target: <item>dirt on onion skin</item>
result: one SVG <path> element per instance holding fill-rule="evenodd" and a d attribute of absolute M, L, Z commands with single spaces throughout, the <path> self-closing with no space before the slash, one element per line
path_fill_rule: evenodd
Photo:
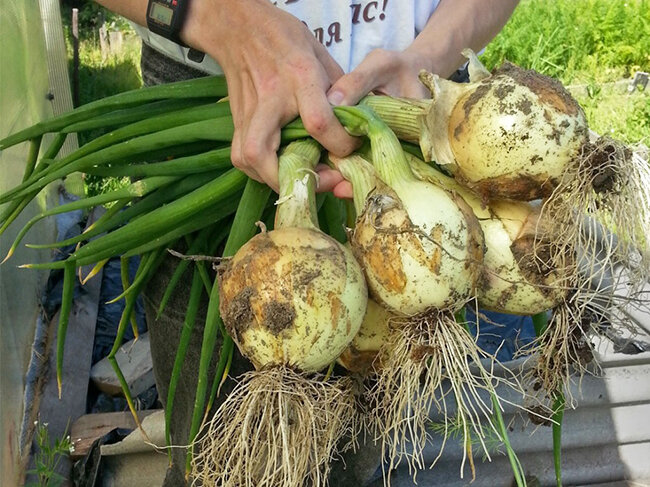
<path fill-rule="evenodd" d="M 541 102 L 551 106 L 560 111 L 572 115 L 576 115 L 583 110 L 577 102 L 566 89 L 562 83 L 555 79 L 541 74 L 533 70 L 527 70 L 506 61 L 502 66 L 493 71 L 493 76 L 498 76 L 503 75 L 511 78 L 517 83 L 527 87 L 538 96 Z"/>
<path fill-rule="evenodd" d="M 465 184 L 479 194 L 484 204 L 488 204 L 491 199 L 502 198 L 513 199 L 519 201 L 531 201 L 535 199 L 549 197 L 557 185 L 557 179 L 546 176 L 541 177 L 533 177 L 526 175 L 516 175 L 512 177 L 504 176 L 493 178 L 484 179 L 479 182 L 472 182 L 459 175 Z M 534 160 L 531 164 L 538 161 Z"/>
<path fill-rule="evenodd" d="M 241 340 L 241 334 L 249 325 L 253 319 L 253 313 L 250 302 L 250 298 L 254 295 L 254 291 L 252 287 L 247 287 L 229 302 L 227 309 L 221 311 L 223 314 L 223 320 L 230 335 L 234 337 L 239 341 Z"/>
<path fill-rule="evenodd" d="M 351 238 L 353 252 L 359 261 L 364 263 L 377 278 L 381 286 L 390 291 L 396 293 L 402 292 L 406 285 L 407 278 L 402 266 L 402 261 L 399 251 L 400 247 L 399 242 L 400 237 L 410 229 L 411 225 L 407 214 L 397 196 L 390 190 L 384 188 L 385 193 L 374 194 L 368 198 L 364 211 L 359 217 L 359 221 L 365 221 L 364 225 L 369 228 L 363 234 L 373 229 L 374 233 L 367 243 L 361 242 L 359 233 L 354 231 Z M 384 221 L 401 221 L 399 228 Z M 395 211 L 399 216 L 395 218 Z"/>
<path fill-rule="evenodd" d="M 293 324 L 296 314 L 294 309 L 287 303 L 269 302 L 264 307 L 264 327 L 277 335 L 286 329 L 290 328 Z"/>
<path fill-rule="evenodd" d="M 615 161 L 632 157 L 632 152 L 629 148 L 614 140 L 606 137 L 601 137 L 595 143 L 585 145 L 582 152 L 582 157 L 585 161 L 585 165 L 589 166 L 592 171 L 592 187 L 597 194 L 606 193 L 611 193 L 615 188 L 617 176 L 615 168 L 618 164 Z"/>

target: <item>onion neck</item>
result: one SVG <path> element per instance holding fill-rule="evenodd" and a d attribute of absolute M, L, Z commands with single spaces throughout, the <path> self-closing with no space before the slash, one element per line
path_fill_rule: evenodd
<path fill-rule="evenodd" d="M 414 99 L 398 98 L 380 95 L 382 96 L 367 96 L 360 102 L 364 105 L 371 107 L 374 112 L 395 132 L 399 139 L 416 144 L 419 144 L 421 129 L 420 118 L 426 114 L 432 103 L 431 99 L 418 100 Z"/>
<path fill-rule="evenodd" d="M 279 181 L 280 191 L 279 198 L 276 204 L 278 207 L 275 222 L 275 228 L 290 227 L 318 229 L 317 211 L 315 194 L 316 184 L 316 177 L 315 168 L 320 156 L 320 145 L 312 139 L 297 140 L 288 145 L 279 157 Z"/>
<path fill-rule="evenodd" d="M 404 184 L 409 184 L 417 180 L 411 169 L 396 135 L 374 112 L 370 107 L 359 105 L 357 106 L 339 106 L 334 108 L 335 114 L 346 129 L 353 135 L 366 135 L 370 140 L 373 165 L 380 179 L 391 188 L 395 188 Z"/>
<path fill-rule="evenodd" d="M 336 167 L 346 180 L 352 184 L 353 190 L 353 200 L 356 213 L 358 215 L 362 213 L 368 194 L 376 187 L 376 175 L 373 166 L 361 156 L 356 153 L 344 158 L 339 158 L 331 157 Z"/>

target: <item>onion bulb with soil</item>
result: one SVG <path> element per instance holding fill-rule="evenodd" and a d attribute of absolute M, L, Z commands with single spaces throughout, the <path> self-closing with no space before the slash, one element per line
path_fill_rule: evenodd
<path fill-rule="evenodd" d="M 435 161 L 453 174 L 455 178 L 478 193 L 485 201 L 495 198 L 531 200 L 549 195 L 570 163 L 577 158 L 588 138 L 587 124 L 583 110 L 558 80 L 506 63 L 491 74 L 482 66 L 473 52 L 467 50 L 463 53 L 469 57 L 470 83 L 457 83 L 441 79 L 431 73 L 422 73 L 420 79 L 432 93 L 433 103 L 423 120 L 420 144 L 426 160 Z"/>
<path fill-rule="evenodd" d="M 353 383 L 347 378 L 325 380 L 318 372 L 336 360 L 358 331 L 366 310 L 367 290 L 361 269 L 349 250 L 317 228 L 315 206 L 315 175 L 313 171 L 320 154 L 320 147 L 311 139 L 290 144 L 280 157 L 280 191 L 275 230 L 261 233 L 246 243 L 233 258 L 225 263 L 219 274 L 220 310 L 226 326 L 242 354 L 254 364 L 256 370 L 241 377 L 238 385 L 205 427 L 193 463 L 192 476 L 204 485 L 241 486 L 284 486 L 323 485 L 326 481 L 330 462 L 340 439 L 352 434 L 356 413 Z"/>
<path fill-rule="evenodd" d="M 551 235 L 549 229 L 543 229 L 539 223 L 540 204 L 510 200 L 493 200 L 486 206 L 478 195 L 420 159 L 409 154 L 407 157 L 414 173 L 419 179 L 438 184 L 450 191 L 456 192 L 469 206 L 477 218 L 484 236 L 485 250 L 480 281 L 477 287 L 477 300 L 481 308 L 499 312 L 523 315 L 533 315 L 553 308 L 564 300 L 568 292 L 568 282 L 558 270 L 552 267 L 550 262 L 541 258 L 541 249 L 550 245 Z"/>

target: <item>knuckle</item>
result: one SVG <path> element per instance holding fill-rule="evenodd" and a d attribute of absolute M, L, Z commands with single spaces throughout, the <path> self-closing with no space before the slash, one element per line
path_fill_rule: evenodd
<path fill-rule="evenodd" d="M 275 99 L 282 90 L 283 83 L 279 76 L 268 76 L 261 80 L 257 88 L 258 94 L 261 96 L 262 100 L 266 99 L 268 97 Z"/>
<path fill-rule="evenodd" d="M 262 155 L 262 151 L 260 146 L 256 138 L 252 138 L 248 137 L 244 142 L 242 148 L 242 155 L 246 165 L 249 166 L 254 165 L 261 159 Z"/>
<path fill-rule="evenodd" d="M 329 119 L 323 112 L 317 111 L 312 111 L 302 114 L 303 123 L 307 132 L 313 135 L 318 136 L 323 134 L 327 131 L 329 124 Z"/>

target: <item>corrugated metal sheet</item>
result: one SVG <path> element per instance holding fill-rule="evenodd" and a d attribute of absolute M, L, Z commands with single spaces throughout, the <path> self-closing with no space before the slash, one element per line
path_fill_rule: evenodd
<path fill-rule="evenodd" d="M 601 370 L 593 375 L 585 375 L 580 384 L 574 383 L 570 389 L 578 407 L 565 411 L 563 432 L 562 468 L 564 485 L 586 485 L 624 481 L 635 482 L 628 485 L 650 485 L 650 352 L 627 356 L 612 352 L 611 343 L 604 341 L 598 345 Z M 542 486 L 555 486 L 551 428 L 532 424 L 527 417 L 511 406 L 506 406 L 504 418 L 510 428 L 509 439 L 527 474 L 536 477 Z M 461 486 L 470 484 L 469 470 L 466 466 L 465 479 L 460 479 L 460 469 L 463 453 L 460 443 L 447 442 L 443 456 L 432 470 L 418 472 L 417 486 Z M 503 452 L 492 455 L 492 462 L 478 462 L 476 466 L 476 478 L 470 485 L 487 487 L 512 485 L 513 477 L 508 459 Z M 405 468 L 400 468 L 392 477 L 391 486 L 400 487 L 415 485 Z M 439 450 L 442 440 L 436 439 L 425 452 L 425 458 L 433 461 Z M 509 368 L 527 367 L 521 360 L 508 363 Z M 517 400 L 515 396 L 501 388 L 500 392 L 506 399 Z M 638 337 L 647 340 L 649 336 Z M 433 421 L 440 419 L 433 415 Z M 643 319 L 650 319 L 647 314 Z"/>

